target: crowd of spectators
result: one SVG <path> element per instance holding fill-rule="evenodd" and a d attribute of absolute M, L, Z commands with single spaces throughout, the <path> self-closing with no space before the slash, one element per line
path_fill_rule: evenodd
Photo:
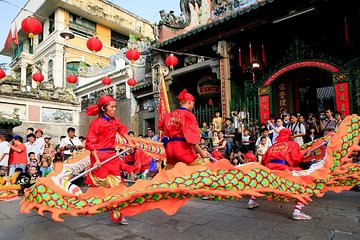
<path fill-rule="evenodd" d="M 268 121 L 258 126 L 249 127 L 249 123 L 248 119 L 244 118 L 244 114 L 239 114 L 235 111 L 231 113 L 231 118 L 222 118 L 221 113 L 217 111 L 211 123 L 203 122 L 200 129 L 201 135 L 201 139 L 199 145 L 217 158 L 226 158 L 230 160 L 232 164 L 236 165 L 252 161 L 260 161 L 266 151 L 275 141 L 280 131 L 284 128 L 289 128 L 293 134 L 292 139 L 301 146 L 318 138 L 325 135 L 330 131 L 334 131 L 341 122 L 343 118 L 339 112 L 334 112 L 330 108 L 318 115 L 310 113 L 307 117 L 298 113 L 290 114 L 283 110 L 278 118 L 273 114 Z"/>

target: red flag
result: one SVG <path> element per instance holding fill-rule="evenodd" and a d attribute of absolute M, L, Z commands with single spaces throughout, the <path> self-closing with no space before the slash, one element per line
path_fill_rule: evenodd
<path fill-rule="evenodd" d="M 12 42 L 12 33 L 11 28 L 7 37 L 4 45 L 5 51 L 7 51 L 10 46 Z"/>
<path fill-rule="evenodd" d="M 264 44 L 262 44 L 262 60 L 265 67 L 267 65 L 265 51 Z"/>
<path fill-rule="evenodd" d="M 162 122 L 166 114 L 167 114 L 170 112 L 170 108 L 167 94 L 164 76 L 163 75 L 163 70 L 160 66 L 160 70 L 161 78 L 159 84 L 159 91 L 160 99 L 158 107 L 158 123 Z M 161 139 L 163 134 L 161 131 L 160 133 L 160 137 Z"/>
<path fill-rule="evenodd" d="M 16 25 L 15 26 L 13 33 L 12 39 L 15 44 L 18 45 L 19 45 L 18 33 Z"/>

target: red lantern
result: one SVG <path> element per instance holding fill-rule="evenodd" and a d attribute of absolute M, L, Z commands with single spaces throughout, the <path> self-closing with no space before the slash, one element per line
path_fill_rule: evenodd
<path fill-rule="evenodd" d="M 132 48 L 133 49 L 129 49 L 126 53 L 126 58 L 132 62 L 132 64 L 140 58 L 140 54 L 136 49 Z"/>
<path fill-rule="evenodd" d="M 67 79 L 68 83 L 72 84 L 76 84 L 78 80 L 78 79 L 75 75 L 71 74 L 67 77 Z"/>
<path fill-rule="evenodd" d="M 112 83 L 111 78 L 110 78 L 106 76 L 107 77 L 103 77 L 102 80 L 102 84 L 106 85 L 110 85 Z"/>
<path fill-rule="evenodd" d="M 175 66 L 178 64 L 178 59 L 175 55 L 171 54 L 166 58 L 165 63 L 165 64 L 171 68 L 173 71 L 174 67 Z"/>
<path fill-rule="evenodd" d="M 137 82 L 136 81 L 134 78 L 130 78 L 127 80 L 127 84 L 132 87 L 133 86 L 135 86 Z"/>
<path fill-rule="evenodd" d="M 0 79 L 4 78 L 6 75 L 5 71 L 2 71 L 4 70 L 0 68 Z"/>
<path fill-rule="evenodd" d="M 35 82 L 40 83 L 44 80 L 44 75 L 43 77 L 42 73 L 38 72 L 34 74 L 33 73 L 32 78 Z"/>
<path fill-rule="evenodd" d="M 40 22 L 40 21 L 35 18 L 31 16 L 29 16 L 23 20 L 21 24 L 23 31 L 29 34 L 29 38 L 34 38 L 34 36 L 40 34 L 42 31 L 42 26 Z"/>
<path fill-rule="evenodd" d="M 90 51 L 97 52 L 101 50 L 103 46 L 101 41 L 96 37 L 92 37 L 87 40 L 87 47 Z"/>

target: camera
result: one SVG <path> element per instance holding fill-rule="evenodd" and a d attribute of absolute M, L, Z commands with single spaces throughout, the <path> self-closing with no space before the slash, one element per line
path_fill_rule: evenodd
<path fill-rule="evenodd" d="M 319 118 L 321 120 L 325 120 L 326 118 L 326 116 L 324 115 L 320 115 Z"/>

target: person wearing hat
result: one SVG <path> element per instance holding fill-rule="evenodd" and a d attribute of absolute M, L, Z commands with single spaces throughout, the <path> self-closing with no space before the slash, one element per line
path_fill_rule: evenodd
<path fill-rule="evenodd" d="M 262 158 L 262 164 L 272 170 L 276 170 L 285 171 L 289 172 L 293 170 L 302 170 L 299 166 L 302 161 L 303 161 L 304 157 L 300 152 L 300 148 L 298 144 L 292 140 L 292 133 L 290 129 L 284 127 L 279 133 L 276 139 L 276 143 L 269 148 Z M 293 220 L 308 220 L 312 217 L 308 215 L 300 211 L 302 210 L 303 204 L 297 201 L 292 215 Z M 255 201 L 255 197 L 251 197 L 247 207 L 250 209 L 260 206 Z"/>
<path fill-rule="evenodd" d="M 54 152 L 54 148 L 52 144 L 51 142 L 50 144 L 51 137 L 49 135 L 45 135 L 44 137 L 45 145 L 44 143 L 44 148 L 43 152 L 42 161 L 44 161 L 44 160 L 48 162 L 48 164 L 51 164 L 52 156 L 53 150 Z"/>
<path fill-rule="evenodd" d="M 28 164 L 27 155 L 27 149 L 25 145 L 24 143 L 23 145 L 23 140 L 22 136 L 14 135 L 12 141 L 13 144 L 10 147 L 9 166 L 10 166 L 9 171 L 9 176 L 12 176 L 17 168 L 21 168 L 24 172 L 26 168 L 27 162 Z"/>
<path fill-rule="evenodd" d="M 181 107 L 164 116 L 162 121 L 158 123 L 159 129 L 163 131 L 168 140 L 164 145 L 165 145 L 167 161 L 166 165 L 166 169 L 172 169 L 177 162 L 182 162 L 188 165 L 196 165 L 202 163 L 202 158 L 207 158 L 207 153 L 197 144 L 200 140 L 200 135 L 199 126 L 196 118 L 192 111 L 194 107 L 195 99 L 185 88 L 177 97 L 180 103 Z M 200 159 L 196 153 L 197 151 L 201 157 Z"/>
<path fill-rule="evenodd" d="M 8 171 L 8 166 L 10 150 L 10 145 L 8 141 L 6 141 L 6 131 L 1 129 L 0 132 L 0 175 L 6 176 Z"/>
<path fill-rule="evenodd" d="M 131 173 L 133 172 L 133 166 L 126 165 L 124 162 L 116 158 L 100 166 L 100 163 L 112 157 L 116 154 L 116 134 L 118 133 L 127 139 L 131 148 L 132 146 L 132 142 L 130 138 L 127 134 L 128 128 L 120 122 L 120 120 L 115 116 L 116 112 L 116 101 L 112 96 L 104 95 L 99 99 L 97 104 L 89 106 L 86 112 L 87 116 L 97 116 L 99 117 L 91 121 L 86 139 L 86 147 L 91 153 L 90 157 L 91 167 L 96 166 L 99 167 L 88 174 L 87 183 L 96 186 L 101 186 L 107 188 L 114 187 L 122 183 L 121 176 L 121 170 Z M 114 209 L 110 216 L 112 221 L 124 225 L 128 223 L 118 209 Z"/>
<path fill-rule="evenodd" d="M 42 159 L 42 157 L 45 145 L 45 141 L 43 135 L 43 130 L 39 128 L 38 129 L 37 128 L 35 132 L 36 138 L 36 143 L 39 147 L 40 155 L 40 162 Z"/>

